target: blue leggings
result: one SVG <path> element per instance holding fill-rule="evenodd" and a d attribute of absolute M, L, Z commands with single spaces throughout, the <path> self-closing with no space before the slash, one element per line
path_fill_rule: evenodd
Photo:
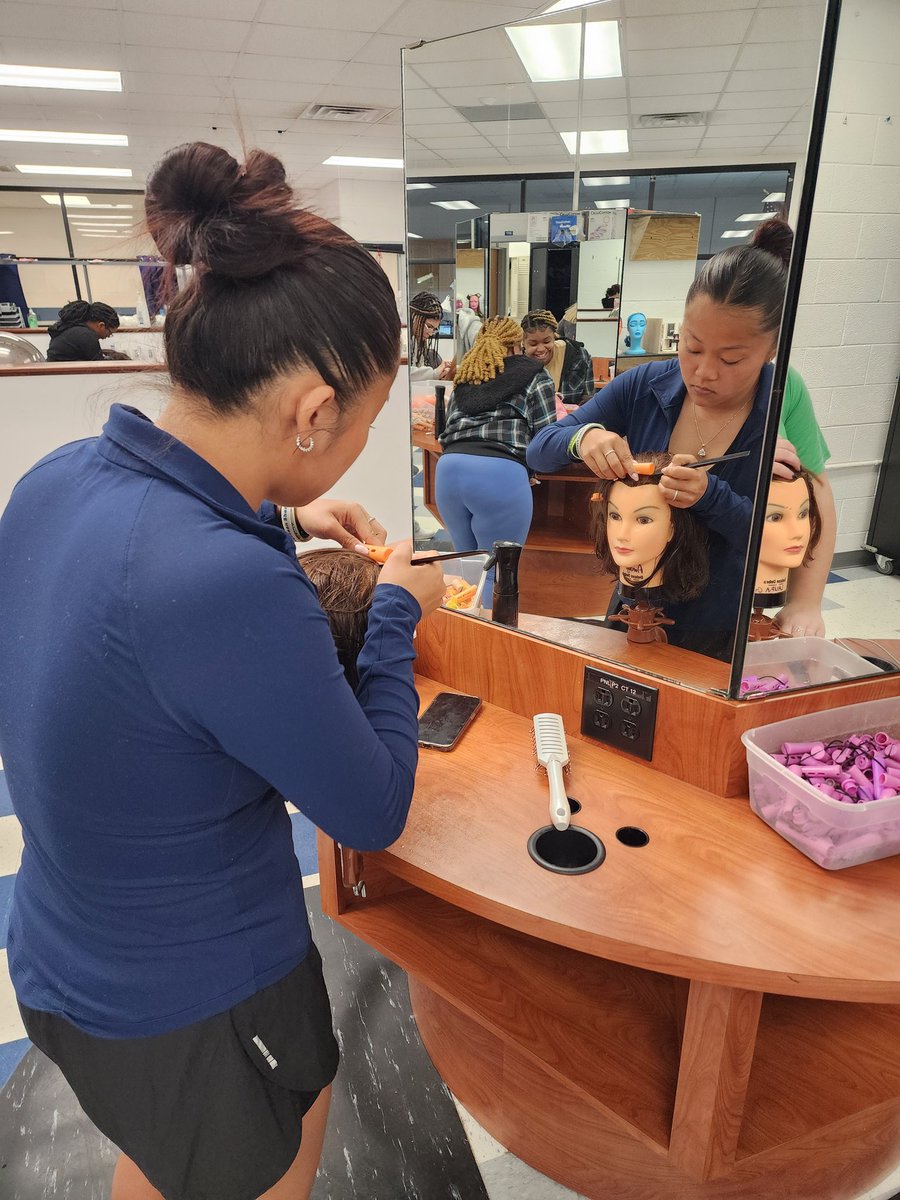
<path fill-rule="evenodd" d="M 449 532 L 456 550 L 463 551 L 482 549 L 489 551 L 494 541 L 506 540 L 524 543 L 531 525 L 533 505 L 529 475 L 524 465 L 509 459 L 460 453 L 444 453 L 438 460 L 435 479 L 435 498 L 441 517 Z"/>

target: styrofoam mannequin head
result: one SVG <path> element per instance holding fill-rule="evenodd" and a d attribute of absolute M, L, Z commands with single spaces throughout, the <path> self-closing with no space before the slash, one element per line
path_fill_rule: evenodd
<path fill-rule="evenodd" d="M 790 569 L 803 565 L 806 559 L 813 533 L 812 514 L 813 501 L 809 482 L 802 474 L 792 480 L 774 479 L 770 482 L 755 588 L 757 593 L 773 594 L 786 591 Z"/>
<path fill-rule="evenodd" d="M 664 572 L 658 569 L 658 563 L 674 535 L 674 527 L 671 506 L 664 500 L 658 483 L 637 488 L 618 482 L 610 488 L 607 504 L 606 529 L 610 553 L 619 570 L 619 577 L 623 583 L 648 587 L 662 586 Z"/>

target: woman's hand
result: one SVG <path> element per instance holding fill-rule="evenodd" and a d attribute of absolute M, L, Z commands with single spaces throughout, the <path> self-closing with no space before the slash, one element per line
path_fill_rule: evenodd
<path fill-rule="evenodd" d="M 814 605 L 808 605 L 788 602 L 780 611 L 775 618 L 775 623 L 785 636 L 794 637 L 812 636 L 823 637 L 826 631 L 821 609 Z"/>
<path fill-rule="evenodd" d="M 360 504 L 343 500 L 323 498 L 296 509 L 297 518 L 304 530 L 311 535 L 318 538 L 337 541 L 343 548 L 354 549 L 358 544 L 367 542 L 383 546 L 386 539 L 386 530 L 376 519 L 370 516 Z"/>
<path fill-rule="evenodd" d="M 443 380 L 452 380 L 455 374 L 456 365 L 454 360 L 443 360 L 438 369 L 438 379 Z"/>
<path fill-rule="evenodd" d="M 413 565 L 410 560 L 413 552 L 412 539 L 395 544 L 393 551 L 381 570 L 377 586 L 383 584 L 393 584 L 402 588 L 411 594 L 420 606 L 423 618 L 440 607 L 446 586 L 440 563 Z"/>
<path fill-rule="evenodd" d="M 595 429 L 588 431 L 582 438 L 579 449 L 581 460 L 599 477 L 605 479 L 623 479 L 629 476 L 634 479 L 639 478 L 634 471 L 634 458 L 626 438 L 607 430 Z"/>
<path fill-rule="evenodd" d="M 693 456 L 686 454 L 673 455 L 672 462 L 661 473 L 660 488 L 662 496 L 672 508 L 688 508 L 694 505 L 705 495 L 708 486 L 707 471 L 701 468 L 693 468 L 686 465 L 698 461 Z"/>
<path fill-rule="evenodd" d="M 802 464 L 792 443 L 786 439 L 779 437 L 776 442 L 772 473 L 774 477 L 791 480 L 801 468 Z"/>

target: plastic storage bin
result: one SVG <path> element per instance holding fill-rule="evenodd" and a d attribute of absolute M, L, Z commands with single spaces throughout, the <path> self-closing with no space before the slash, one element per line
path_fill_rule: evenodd
<path fill-rule="evenodd" d="M 786 742 L 823 741 L 856 733 L 884 730 L 894 737 L 900 736 L 900 698 L 891 698 L 832 709 L 752 729 L 741 735 L 747 752 L 750 783 L 750 804 L 754 812 L 789 842 L 823 868 L 841 869 L 900 853 L 900 796 L 850 805 L 829 798 L 770 757 Z"/>
<path fill-rule="evenodd" d="M 743 676 L 786 675 L 792 688 L 824 684 L 878 673 L 878 668 L 853 652 L 824 638 L 811 636 L 798 638 L 780 638 L 769 641 L 749 643 L 746 649 L 743 670 Z"/>
<path fill-rule="evenodd" d="M 444 560 L 441 564 L 443 574 L 445 578 L 460 577 L 468 583 L 477 586 L 480 581 L 484 563 L 489 559 L 487 553 L 470 557 Z M 483 595 L 478 608 L 491 606 L 491 595 Z M 467 612 L 471 613 L 475 611 L 472 607 L 467 608 L 455 609 L 453 611 Z"/>

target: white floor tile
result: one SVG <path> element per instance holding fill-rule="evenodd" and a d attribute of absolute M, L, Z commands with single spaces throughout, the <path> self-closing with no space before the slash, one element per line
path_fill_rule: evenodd
<path fill-rule="evenodd" d="M 16 874 L 20 865 L 23 843 L 20 824 L 14 815 L 0 817 L 0 876 Z"/>
<path fill-rule="evenodd" d="M 507 1154 L 506 1149 L 489 1134 L 460 1103 L 456 1098 L 452 1096 L 457 1109 L 465 1132 L 471 1146 L 476 1163 L 480 1165 L 500 1156 Z"/>
<path fill-rule="evenodd" d="M 0 1043 L 6 1043 L 27 1037 L 20 1016 L 8 970 L 7 953 L 5 948 L 0 951 Z"/>
<path fill-rule="evenodd" d="M 585 1200 L 579 1194 L 563 1187 L 528 1166 L 510 1153 L 479 1166 L 481 1171 L 490 1200 Z"/>

